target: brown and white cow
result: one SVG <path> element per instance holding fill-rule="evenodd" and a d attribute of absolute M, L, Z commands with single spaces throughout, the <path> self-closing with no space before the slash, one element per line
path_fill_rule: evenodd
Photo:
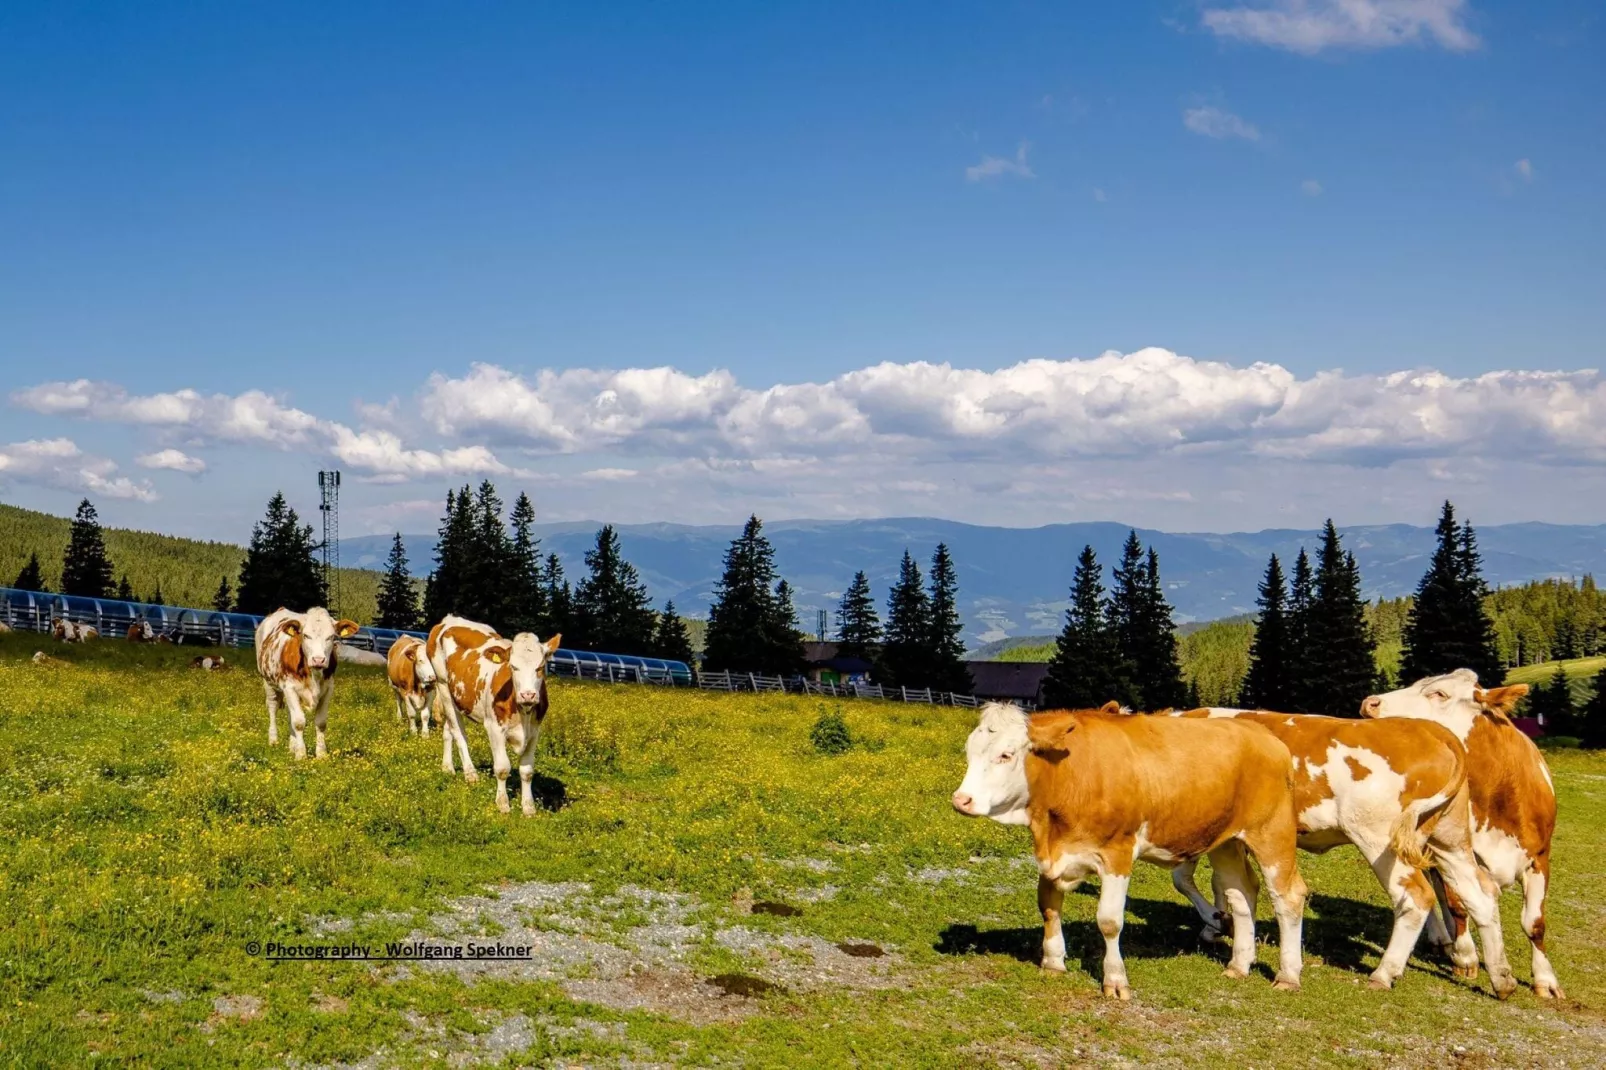
<path fill-rule="evenodd" d="M 401 636 L 389 649 L 386 659 L 388 678 L 395 698 L 397 719 L 407 723 L 411 733 L 428 735 L 430 728 L 430 704 L 436 678 L 423 641 L 411 636 Z"/>
<path fill-rule="evenodd" d="M 1402 974 L 1423 927 L 1433 915 L 1436 894 L 1424 868 L 1435 868 L 1462 917 L 1470 915 L 1478 926 L 1493 990 L 1503 999 L 1517 988 L 1505 952 L 1497 902 L 1498 889 L 1476 863 L 1472 839 L 1472 817 L 1464 748 L 1448 730 L 1426 721 L 1383 722 L 1205 707 L 1172 716 L 1199 718 L 1233 718 L 1260 724 L 1277 736 L 1292 753 L 1300 848 L 1317 854 L 1350 842 L 1362 852 L 1392 902 L 1395 918 L 1392 935 L 1370 982 L 1373 988 L 1389 989 Z M 1173 882 L 1206 919 L 1208 938 L 1213 910 L 1193 883 L 1194 861 L 1173 869 Z M 1477 977 L 1478 956 L 1463 923 L 1459 942 L 1446 948 L 1460 976 Z"/>
<path fill-rule="evenodd" d="M 289 747 L 294 759 L 306 758 L 303 731 L 309 710 L 313 715 L 316 733 L 315 757 L 326 757 L 325 727 L 337 664 L 336 643 L 356 633 L 360 626 L 348 619 L 336 621 L 324 607 L 315 607 L 302 614 L 281 608 L 266 616 L 255 630 L 255 651 L 258 671 L 263 681 L 269 717 L 268 739 L 271 746 L 278 743 L 276 714 L 282 701 L 288 710 L 290 725 Z"/>
<path fill-rule="evenodd" d="M 1524 684 L 1482 689 L 1473 670 L 1461 669 L 1446 675 L 1426 678 L 1404 688 L 1364 699 L 1361 714 L 1375 718 L 1419 718 L 1442 724 L 1459 739 L 1467 751 L 1473 822 L 1473 842 L 1477 857 L 1502 890 L 1520 881 L 1523 892 L 1522 924 L 1531 941 L 1533 981 L 1537 996 L 1561 999 L 1563 992 L 1546 952 L 1545 903 L 1550 883 L 1552 839 L 1558 806 L 1550 773 L 1538 747 L 1510 721 L 1510 713 L 1529 688 Z M 1430 919 L 1430 935 L 1444 934 L 1438 917 Z"/>
<path fill-rule="evenodd" d="M 57 640 L 72 643 L 81 643 L 98 638 L 99 634 L 95 627 L 65 618 L 57 618 L 52 624 L 52 634 Z"/>
<path fill-rule="evenodd" d="M 130 623 L 125 634 L 126 641 L 140 643 L 152 643 L 157 641 L 157 634 L 148 621 L 141 620 Z"/>
<path fill-rule="evenodd" d="M 1132 868 L 1138 859 L 1168 867 L 1206 855 L 1219 873 L 1233 920 L 1233 950 L 1226 974 L 1245 978 L 1255 959 L 1253 908 L 1255 896 L 1246 853 L 1254 855 L 1267 879 L 1280 929 L 1280 960 L 1276 988 L 1294 990 L 1300 984 L 1302 912 L 1307 891 L 1295 858 L 1297 832 L 1289 750 L 1261 726 L 1234 720 L 1126 717 L 1113 702 L 1102 710 L 1054 711 L 1027 716 L 1016 707 L 990 702 L 967 742 L 967 774 L 951 802 L 960 813 L 1030 826 L 1039 870 L 1038 902 L 1044 920 L 1043 969 L 1063 972 L 1066 952 L 1061 922 L 1064 895 L 1091 874 L 1100 876 L 1097 923 L 1105 941 L 1103 992 L 1110 997 L 1129 1000 L 1131 992 L 1118 944 Z"/>
<path fill-rule="evenodd" d="M 535 742 L 548 707 L 545 676 L 547 660 L 560 644 L 561 635 L 543 643 L 532 633 L 519 633 L 510 642 L 485 625 L 449 615 L 431 629 L 425 650 L 435 673 L 435 710 L 443 729 L 443 770 L 455 775 L 452 750 L 454 738 L 464 767 L 465 780 L 477 782 L 461 721 L 465 716 L 482 724 L 492 748 L 494 770 L 498 781 L 497 806 L 504 814 L 510 811 L 506 782 L 511 768 L 508 753 L 509 743 L 518 755 L 521 778 L 521 811 L 526 817 L 535 815 L 532 787 Z"/>
<path fill-rule="evenodd" d="M 221 671 L 226 669 L 227 665 L 224 657 L 220 655 L 197 655 L 190 660 L 190 667 L 206 671 Z"/>

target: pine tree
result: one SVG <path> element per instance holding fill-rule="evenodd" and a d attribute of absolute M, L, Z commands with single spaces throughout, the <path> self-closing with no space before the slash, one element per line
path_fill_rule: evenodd
<path fill-rule="evenodd" d="M 1139 636 L 1142 644 L 1134 654 L 1136 692 L 1143 708 L 1149 710 L 1176 707 L 1186 701 L 1185 688 L 1179 663 L 1172 609 L 1164 595 L 1157 554 L 1152 546 L 1147 549 L 1143 579 Z"/>
<path fill-rule="evenodd" d="M 512 535 L 508 575 L 506 579 L 509 627 L 515 633 L 529 631 L 540 634 L 540 626 L 547 616 L 538 540 L 533 533 L 535 511 L 527 494 L 520 493 L 509 516 Z"/>
<path fill-rule="evenodd" d="M 233 595 L 227 575 L 223 576 L 215 593 L 212 600 L 212 608 L 219 612 L 231 612 Z"/>
<path fill-rule="evenodd" d="M 1273 553 L 1258 591 L 1259 613 L 1250 652 L 1250 665 L 1239 701 L 1249 707 L 1280 711 L 1293 709 L 1295 704 L 1290 673 L 1289 624 L 1287 616 L 1287 596 L 1282 569 L 1277 556 Z"/>
<path fill-rule="evenodd" d="M 270 499 L 264 520 L 254 526 L 246 558 L 241 568 L 236 597 L 238 612 L 264 616 L 282 607 L 301 613 L 324 602 L 325 594 L 322 573 L 315 556 L 316 545 L 311 525 L 301 525 L 299 517 L 279 492 Z"/>
<path fill-rule="evenodd" d="M 1606 749 L 1606 666 L 1595 674 L 1593 681 L 1594 692 L 1591 698 L 1579 711 L 1579 733 L 1581 746 L 1593 750 Z"/>
<path fill-rule="evenodd" d="M 410 575 L 404 541 L 399 531 L 395 536 L 387 560 L 386 571 L 377 598 L 376 627 L 405 630 L 419 630 L 421 626 L 419 600 Z"/>
<path fill-rule="evenodd" d="M 1549 681 L 1543 683 L 1529 696 L 1528 703 L 1529 713 L 1538 718 L 1546 734 L 1552 736 L 1574 736 L 1578 731 L 1570 683 L 1564 666 L 1558 663 Z"/>
<path fill-rule="evenodd" d="M 695 665 L 695 655 L 684 620 L 677 614 L 673 600 L 666 602 L 663 612 L 658 615 L 653 645 L 653 656 L 667 660 L 683 662 L 689 666 Z"/>
<path fill-rule="evenodd" d="M 1127 686 L 1116 671 L 1117 657 L 1114 638 L 1109 629 L 1102 580 L 1102 569 L 1091 546 L 1085 546 L 1079 557 L 1074 576 L 1065 624 L 1050 660 L 1044 684 L 1044 703 L 1049 708 L 1096 708 L 1112 700 L 1119 701 Z"/>
<path fill-rule="evenodd" d="M 800 675 L 805 667 L 803 646 L 806 636 L 798 627 L 792 591 L 789 583 L 783 578 L 777 582 L 771 604 L 772 608 L 763 632 L 772 655 L 766 673 L 788 677 Z"/>
<path fill-rule="evenodd" d="M 448 491 L 435 551 L 435 567 L 427 582 L 424 603 L 424 618 L 429 621 L 438 621 L 448 614 L 469 615 L 466 596 L 468 560 L 473 548 L 475 529 L 470 488 L 466 485 L 459 491 Z"/>
<path fill-rule="evenodd" d="M 1498 680 L 1502 675 L 1496 649 L 1493 623 L 1483 605 L 1488 590 L 1481 574 L 1481 559 L 1476 546 L 1476 536 L 1470 524 L 1457 525 L 1452 503 L 1445 501 L 1436 531 L 1438 543 L 1427 571 L 1421 579 L 1402 636 L 1401 679 L 1407 682 L 1464 668 L 1472 668 L 1484 682 Z"/>
<path fill-rule="evenodd" d="M 900 564 L 899 578 L 889 593 L 887 621 L 878 675 L 886 686 L 925 688 L 932 675 L 932 660 L 929 645 L 932 629 L 930 600 L 924 588 L 918 565 L 906 549 Z"/>
<path fill-rule="evenodd" d="M 154 588 L 145 600 L 147 604 L 158 606 L 166 606 L 165 597 L 162 590 L 159 578 Z"/>
<path fill-rule="evenodd" d="M 1134 531 L 1130 531 L 1123 546 L 1120 563 L 1112 569 L 1112 585 L 1106 605 L 1107 628 L 1113 642 L 1116 659 L 1115 673 L 1123 683 L 1118 692 L 1110 696 L 1123 704 L 1142 709 L 1147 707 L 1137 685 L 1139 674 L 1139 659 L 1144 656 L 1147 637 L 1144 622 L 1147 581 L 1142 546 Z"/>
<path fill-rule="evenodd" d="M 802 661 L 801 636 L 791 629 L 792 642 L 779 625 L 784 611 L 777 603 L 777 579 L 772 546 L 762 532 L 762 521 L 752 515 L 725 553 L 721 578 L 716 588 L 705 637 L 704 670 L 751 672 L 773 675 L 791 672 Z"/>
<path fill-rule="evenodd" d="M 1288 632 L 1288 693 L 1290 700 L 1287 712 L 1304 712 L 1310 709 L 1312 690 L 1311 676 L 1315 670 L 1310 645 L 1311 621 L 1314 599 L 1314 577 L 1308 554 L 1302 545 L 1297 556 L 1291 579 L 1287 612 Z"/>
<path fill-rule="evenodd" d="M 13 586 L 17 589 L 38 592 L 46 592 L 37 551 L 30 555 L 29 560 L 20 571 L 15 580 Z"/>
<path fill-rule="evenodd" d="M 127 602 L 135 602 L 137 599 L 126 572 L 120 578 L 115 596 L 116 599 Z"/>
<path fill-rule="evenodd" d="M 97 598 L 107 598 L 114 589 L 114 569 L 106 553 L 102 531 L 95 508 L 87 498 L 81 501 L 72 525 L 69 544 L 64 554 L 61 587 L 61 594 Z"/>
<path fill-rule="evenodd" d="M 542 605 L 545 613 L 536 632 L 542 636 L 563 635 L 566 641 L 572 629 L 572 591 L 565 577 L 565 573 L 559 556 L 552 552 L 547 558 L 542 572 L 543 590 Z"/>
<path fill-rule="evenodd" d="M 1376 685 L 1374 643 L 1365 619 L 1365 605 L 1361 598 L 1359 572 L 1352 555 L 1344 552 L 1334 523 L 1327 520 L 1318 557 L 1306 637 L 1305 660 L 1310 670 L 1306 680 L 1305 711 L 1344 716 L 1358 716 L 1360 704 Z"/>
<path fill-rule="evenodd" d="M 838 635 L 838 656 L 856 658 L 872 661 L 878 656 L 882 632 L 870 585 L 865 572 L 859 570 L 842 597 L 837 613 Z"/>
<path fill-rule="evenodd" d="M 459 594 L 460 613 L 467 618 L 487 624 L 505 634 L 512 634 L 508 627 L 510 609 L 508 583 L 512 553 L 512 545 L 502 518 L 503 504 L 490 480 L 483 480 L 476 492 L 470 510 L 470 520 L 465 526 L 468 548 L 462 566 L 463 586 Z M 461 510 L 463 495 L 459 495 L 459 506 Z"/>
<path fill-rule="evenodd" d="M 571 625 L 573 637 L 565 636 L 571 647 L 622 654 L 648 655 L 654 647 L 655 618 L 646 588 L 633 565 L 623 558 L 618 533 L 612 525 L 604 525 L 597 533 L 594 548 L 586 553 L 584 559 L 591 573 L 576 585 L 573 594 Z"/>
<path fill-rule="evenodd" d="M 953 693 L 968 694 L 974 689 L 974 681 L 964 661 L 965 647 L 962 638 L 962 625 L 957 607 L 958 585 L 956 570 L 948 547 L 943 543 L 939 543 L 933 556 L 929 578 L 930 633 L 926 646 L 931 665 L 928 686 L 936 690 Z"/>

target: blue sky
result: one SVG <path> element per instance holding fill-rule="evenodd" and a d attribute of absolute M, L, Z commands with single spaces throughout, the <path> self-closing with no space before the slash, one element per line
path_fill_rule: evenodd
<path fill-rule="evenodd" d="M 681 520 L 916 513 L 1012 524 L 1103 518 L 1192 530 L 1399 519 L 1426 523 L 1446 492 L 1492 519 L 1602 520 L 1603 422 L 1606 222 L 1606 32 L 1595 4 L 1424 0 L 1204 0 L 1200 3 L 503 5 L 4 5 L 0 28 L 0 354 L 9 402 L 0 412 L 0 499 L 63 512 L 87 489 L 116 521 L 237 539 L 275 485 L 310 493 L 320 462 L 351 472 L 351 522 L 367 530 L 430 528 L 446 485 L 485 475 L 529 489 L 549 519 Z M 1424 368 L 1450 380 L 1401 385 L 1386 376 Z M 641 387 L 630 369 L 674 369 Z M 1568 372 L 1552 381 L 1476 376 Z"/>

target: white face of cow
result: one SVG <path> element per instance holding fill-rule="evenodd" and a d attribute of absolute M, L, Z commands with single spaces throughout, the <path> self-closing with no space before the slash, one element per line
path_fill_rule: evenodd
<path fill-rule="evenodd" d="M 1406 687 L 1365 699 L 1361 706 L 1361 715 L 1374 718 L 1405 717 L 1432 720 L 1450 729 L 1464 742 L 1473 723 L 1483 714 L 1508 716 L 1528 690 L 1527 684 L 1485 689 L 1479 687 L 1476 673 L 1469 669 L 1459 669 L 1451 673 L 1422 679 Z"/>
<path fill-rule="evenodd" d="M 555 637 L 547 643 L 543 643 L 532 633 L 525 632 L 517 635 L 513 638 L 510 660 L 515 704 L 526 712 L 540 701 L 543 692 L 548 656 L 556 648 L 559 637 Z"/>
<path fill-rule="evenodd" d="M 434 685 L 437 679 L 434 667 L 427 655 L 425 646 L 422 642 L 411 645 L 406 654 L 413 661 L 415 681 L 420 688 L 430 687 Z"/>
<path fill-rule="evenodd" d="M 334 664 L 336 643 L 341 639 L 350 637 L 358 628 L 354 622 L 343 620 L 337 623 L 324 607 L 314 607 L 286 626 L 293 640 L 298 639 L 301 644 L 303 657 L 308 667 L 315 670 L 327 669 Z"/>
<path fill-rule="evenodd" d="M 1028 787 L 1024 767 L 1024 758 L 1028 743 L 1025 713 L 1012 705 L 990 703 L 983 707 L 979 722 L 967 740 L 967 771 L 962 783 L 951 799 L 955 809 L 968 816 L 985 816 L 1004 824 L 1027 824 Z"/>

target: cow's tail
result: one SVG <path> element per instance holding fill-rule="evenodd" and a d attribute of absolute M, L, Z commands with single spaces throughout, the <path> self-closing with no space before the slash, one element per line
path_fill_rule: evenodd
<path fill-rule="evenodd" d="M 1389 846 L 1398 859 L 1407 865 L 1420 869 L 1431 867 L 1432 861 L 1425 848 L 1439 809 L 1443 806 L 1442 801 L 1431 798 L 1415 800 L 1403 807 L 1391 830 Z"/>

